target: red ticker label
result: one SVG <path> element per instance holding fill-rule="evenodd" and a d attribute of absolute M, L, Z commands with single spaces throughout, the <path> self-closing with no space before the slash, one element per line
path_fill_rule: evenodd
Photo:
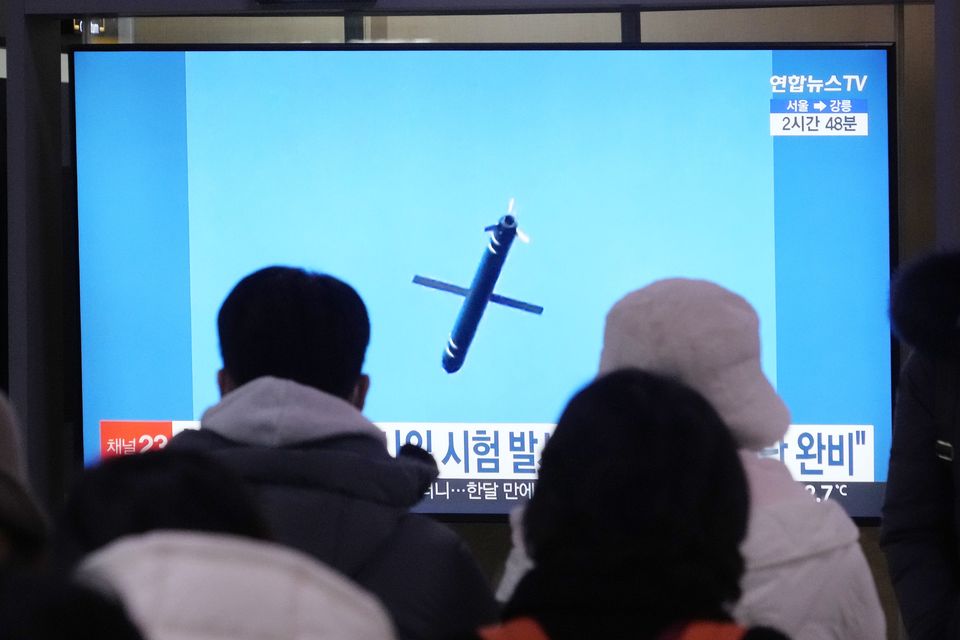
<path fill-rule="evenodd" d="M 100 453 L 102 458 L 139 453 L 164 447 L 169 442 L 173 435 L 173 421 L 117 421 L 105 420 L 100 422 Z"/>

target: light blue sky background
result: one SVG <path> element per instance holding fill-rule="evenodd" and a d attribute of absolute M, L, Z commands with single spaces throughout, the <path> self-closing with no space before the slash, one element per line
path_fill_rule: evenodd
<path fill-rule="evenodd" d="M 199 52 L 186 55 L 194 405 L 197 414 L 217 399 L 213 376 L 219 365 L 214 316 L 226 292 L 246 273 L 272 263 L 300 265 L 339 276 L 357 288 L 370 308 L 373 335 L 366 368 L 373 380 L 367 412 L 371 419 L 389 421 L 553 421 L 571 393 L 596 372 L 605 310 L 624 293 L 660 277 L 682 275 L 715 279 L 748 297 L 763 317 L 766 370 L 775 377 L 773 144 L 768 128 L 770 53 L 754 51 L 700 52 L 522 51 L 346 53 L 342 52 Z M 415 273 L 468 287 L 487 241 L 482 229 L 503 214 L 510 197 L 516 197 L 519 222 L 533 240 L 530 245 L 514 244 L 496 289 L 500 294 L 543 305 L 542 317 L 493 305 L 488 308 L 462 371 L 451 376 L 440 368 L 441 353 L 463 298 L 410 284 Z"/>

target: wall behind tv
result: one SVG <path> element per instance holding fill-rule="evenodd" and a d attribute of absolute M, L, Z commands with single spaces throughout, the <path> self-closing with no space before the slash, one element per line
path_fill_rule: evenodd
<path fill-rule="evenodd" d="M 645 12 L 637 13 L 637 32 L 641 42 L 895 42 L 898 56 L 899 166 L 900 256 L 907 259 L 935 246 L 933 101 L 934 9 L 932 3 L 878 4 L 873 5 Z M 621 39 L 622 27 L 619 13 L 570 13 L 566 14 L 373 16 L 363 17 L 363 34 L 366 40 L 417 40 L 438 42 L 615 42 Z M 340 17 L 280 18 L 192 18 L 121 18 L 115 32 L 106 38 L 134 43 L 231 42 L 343 42 L 345 21 Z"/>
<path fill-rule="evenodd" d="M 0 363 L 8 363 L 8 313 L 7 290 L 7 200 L 4 196 L 0 201 L 0 230 L 2 230 L 2 239 L 0 239 Z M 0 193 L 7 194 L 7 175 L 6 148 L 7 144 L 6 127 L 2 126 L 0 130 L 0 183 L 2 187 Z M 6 79 L 0 77 L 0 121 L 6 123 Z M 6 392 L 9 388 L 9 375 L 7 366 L 0 366 L 0 387 Z"/>

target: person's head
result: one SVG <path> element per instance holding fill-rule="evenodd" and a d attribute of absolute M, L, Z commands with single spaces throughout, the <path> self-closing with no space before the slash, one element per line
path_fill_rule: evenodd
<path fill-rule="evenodd" d="M 571 398 L 543 452 L 537 487 L 524 516 L 525 541 L 537 568 L 572 570 L 599 577 L 625 574 L 654 585 L 668 598 L 681 595 L 690 606 L 706 609 L 737 600 L 744 563 L 738 549 L 746 533 L 748 506 L 747 486 L 734 442 L 718 415 L 702 396 L 679 382 L 635 369 L 624 369 L 600 377 Z"/>
<path fill-rule="evenodd" d="M 911 261 L 900 268 L 891 282 L 889 312 L 893 333 L 905 343 L 930 356 L 960 359 L 960 251 L 932 253 Z"/>
<path fill-rule="evenodd" d="M 230 292 L 219 311 L 218 328 L 223 367 L 218 376 L 221 390 L 224 394 L 259 377 L 270 376 L 291 380 L 345 399 L 362 408 L 369 381 L 361 370 L 370 334 L 370 326 L 366 307 L 357 292 L 347 284 L 331 276 L 289 267 L 274 266 L 259 270 L 243 278 Z"/>
<path fill-rule="evenodd" d="M 45 516 L 31 492 L 23 459 L 21 435 L 17 419 L 5 396 L 0 392 L 0 566 L 7 564 L 33 564 L 41 558 L 47 539 L 47 524 Z"/>
<path fill-rule="evenodd" d="M 269 540 L 269 532 L 265 520 L 241 479 L 209 457 L 190 452 L 163 450 L 107 459 L 84 472 L 74 487 L 59 518 L 54 543 L 54 551 L 59 568 L 70 569 L 85 555 L 121 537 L 157 530 L 185 530 L 227 534 Z"/>
<path fill-rule="evenodd" d="M 760 358 L 759 319 L 752 306 L 740 296 L 712 282 L 676 278 L 657 281 L 627 295 L 614 305 L 607 315 L 599 374 L 627 367 L 635 367 L 673 377 L 692 387 L 709 401 L 726 423 L 741 448 L 759 450 L 776 442 L 785 434 L 790 422 L 790 412 L 762 372 Z"/>

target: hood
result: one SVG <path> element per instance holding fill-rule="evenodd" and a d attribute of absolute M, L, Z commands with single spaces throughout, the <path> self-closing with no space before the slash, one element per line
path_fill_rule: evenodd
<path fill-rule="evenodd" d="M 304 554 L 279 545 L 232 536 L 184 531 L 158 531 L 122 538 L 90 554 L 77 570 L 77 579 L 91 587 L 119 597 L 145 636 L 155 640 L 195 640 L 199 638 L 232 638 L 238 640 L 265 638 L 286 638 L 338 640 L 353 638 L 387 639 L 395 637 L 388 614 L 376 598 L 340 574 Z"/>
<path fill-rule="evenodd" d="M 893 331 L 901 340 L 923 353 L 930 356 L 960 359 L 960 272 L 960 252 L 933 254 L 908 264 L 899 270 L 891 283 L 890 314 Z"/>
<path fill-rule="evenodd" d="M 387 452 L 385 434 L 348 402 L 316 389 L 278 378 L 262 377 L 237 388 L 203 414 L 200 430 L 184 430 L 167 445 L 174 449 L 198 451 L 212 455 L 247 481 L 262 488 L 319 491 L 382 505 L 394 520 L 419 501 L 438 474 L 436 462 L 429 453 L 412 445 L 403 445 L 394 458 Z"/>
<path fill-rule="evenodd" d="M 201 427 L 235 442 L 257 446 L 280 447 L 349 436 L 360 436 L 374 439 L 385 444 L 385 434 L 369 421 L 349 402 L 320 390 L 288 380 L 265 376 L 249 382 L 225 395 L 220 402 L 207 410 L 201 418 Z"/>
<path fill-rule="evenodd" d="M 858 529 L 840 505 L 831 501 L 819 502 L 792 479 L 789 471 L 780 461 L 759 458 L 754 454 L 742 454 L 741 458 L 751 494 L 751 510 L 747 536 L 741 547 L 748 571 L 796 562 L 856 543 L 859 537 Z"/>

